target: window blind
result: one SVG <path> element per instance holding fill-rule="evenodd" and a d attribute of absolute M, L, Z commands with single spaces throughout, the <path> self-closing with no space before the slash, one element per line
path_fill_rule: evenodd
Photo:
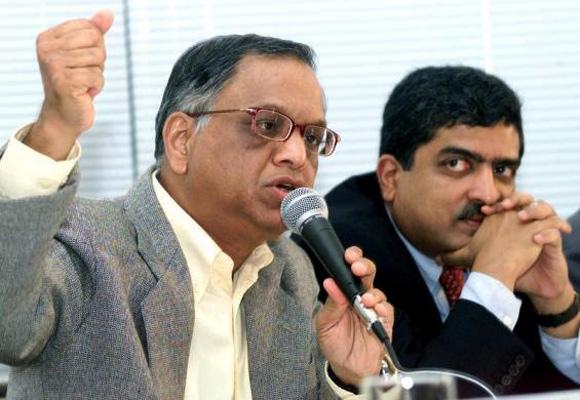
<path fill-rule="evenodd" d="M 126 45 L 124 35 L 125 23 L 121 1 L 104 2 L 101 7 L 109 8 L 115 11 L 115 23 L 106 37 L 107 50 L 108 54 L 105 77 L 106 81 L 105 89 L 95 100 L 96 118 L 94 126 L 80 138 L 83 153 L 80 161 L 81 181 L 79 191 L 82 195 L 92 197 L 110 197 L 124 193 L 133 181 L 129 122 L 131 117 L 128 111 L 128 71 L 125 54 Z M 82 1 L 63 1 L 59 0 L 43 1 L 22 0 L 15 4 L 1 6 L 2 20 L 0 27 L 0 52 L 2 59 L 0 66 L 0 137 L 4 141 L 15 132 L 17 128 L 36 119 L 43 99 L 43 93 L 39 70 L 36 59 L 35 40 L 40 32 L 65 20 L 91 16 L 97 8 L 90 2 Z"/>
<path fill-rule="evenodd" d="M 552 203 L 562 215 L 567 216 L 580 206 L 580 29 L 580 8 L 574 0 L 557 0 L 547 3 L 541 0 L 484 0 L 476 1 L 390 0 L 269 2 L 260 0 L 169 1 L 145 0 L 141 1 L 109 1 L 101 5 L 116 12 L 115 24 L 107 36 L 108 55 L 105 90 L 96 100 L 97 119 L 94 127 L 81 138 L 83 149 L 81 194 L 93 197 L 108 197 L 122 194 L 153 160 L 154 120 L 164 86 L 174 61 L 191 44 L 217 34 L 256 32 L 305 42 L 314 47 L 319 57 L 319 78 L 327 94 L 329 125 L 342 134 L 343 141 L 333 157 L 321 161 L 316 188 L 323 193 L 350 175 L 374 169 L 377 157 L 382 108 L 393 86 L 411 70 L 426 65 L 465 64 L 487 69 L 503 78 L 518 91 L 524 103 L 526 153 L 518 182 L 520 188 Z M 20 125 L 35 118 L 43 96 L 35 58 L 34 43 L 38 32 L 65 19 L 90 16 L 98 7 L 86 1 L 42 1 L 22 0 L 16 7 L 3 0 L 0 48 L 0 138 L 4 140 Z"/>

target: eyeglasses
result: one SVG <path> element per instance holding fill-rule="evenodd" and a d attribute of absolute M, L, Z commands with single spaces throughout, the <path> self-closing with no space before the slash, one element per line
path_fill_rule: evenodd
<path fill-rule="evenodd" d="M 314 125 L 305 125 L 297 124 L 288 116 L 276 111 L 259 108 L 249 108 L 245 109 L 234 109 L 185 113 L 193 118 L 205 115 L 240 112 L 244 112 L 248 114 L 252 117 L 251 126 L 251 132 L 267 140 L 281 142 L 288 140 L 295 128 L 298 128 L 301 135 L 303 136 L 306 148 L 308 151 L 325 156 L 330 156 L 334 151 L 338 142 L 340 141 L 340 135 L 326 127 Z"/>

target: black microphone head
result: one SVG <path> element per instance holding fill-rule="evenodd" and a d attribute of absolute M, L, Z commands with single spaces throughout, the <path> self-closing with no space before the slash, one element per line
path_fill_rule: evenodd
<path fill-rule="evenodd" d="M 303 223 L 312 217 L 317 217 L 328 218 L 328 209 L 324 198 L 313 189 L 306 187 L 300 187 L 289 192 L 284 198 L 281 204 L 281 217 L 286 227 L 295 233 L 300 234 Z"/>

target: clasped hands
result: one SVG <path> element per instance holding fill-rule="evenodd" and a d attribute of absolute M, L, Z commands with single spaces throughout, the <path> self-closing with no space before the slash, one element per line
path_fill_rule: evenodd
<path fill-rule="evenodd" d="M 571 227 L 568 222 L 557 215 L 553 207 L 543 201 L 535 201 L 531 195 L 524 193 L 515 193 L 493 205 L 482 206 L 481 211 L 485 218 L 470 242 L 464 247 L 456 251 L 439 255 L 438 259 L 443 263 L 455 265 L 462 265 L 493 277 L 503 283 L 509 290 L 524 293 L 530 298 L 537 312 L 542 314 L 559 313 L 573 300 L 574 291 L 568 277 L 567 263 L 562 250 L 562 234 L 571 233 Z"/>

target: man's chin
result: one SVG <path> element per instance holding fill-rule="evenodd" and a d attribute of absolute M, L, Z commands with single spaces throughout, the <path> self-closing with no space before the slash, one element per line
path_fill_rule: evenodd
<path fill-rule="evenodd" d="M 471 241 L 475 232 L 471 233 L 459 232 L 450 240 L 446 244 L 446 252 L 454 252 L 463 248 L 467 246 Z"/>
<path fill-rule="evenodd" d="M 468 246 L 471 240 L 471 236 L 463 235 L 457 235 L 446 242 L 441 244 L 439 251 L 434 258 L 437 263 L 441 265 L 459 265 L 463 264 L 463 261 L 459 262 L 455 258 L 459 256 L 463 252 L 458 252 L 467 246 Z"/>
<path fill-rule="evenodd" d="M 263 227 L 269 238 L 268 240 L 272 240 L 276 239 L 287 231 L 290 233 L 287 228 L 284 224 L 280 218 L 277 219 L 277 220 L 269 222 Z"/>

